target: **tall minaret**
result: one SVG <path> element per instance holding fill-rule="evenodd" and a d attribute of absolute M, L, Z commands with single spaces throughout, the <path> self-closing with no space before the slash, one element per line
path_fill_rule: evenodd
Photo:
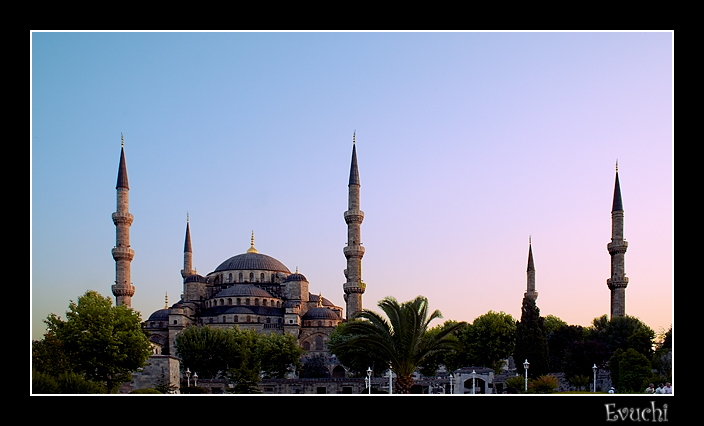
<path fill-rule="evenodd" d="M 196 273 L 193 269 L 192 258 L 192 252 L 190 231 L 189 216 L 187 212 L 187 223 L 185 236 L 184 249 L 184 265 L 181 274 L 184 279 Z"/>
<path fill-rule="evenodd" d="M 116 245 L 112 250 L 112 255 L 115 261 L 116 265 L 115 283 L 112 287 L 112 292 L 115 297 L 115 305 L 125 305 L 131 308 L 131 299 L 135 292 L 135 289 L 131 282 L 131 262 L 135 252 L 130 248 L 129 229 L 133 221 L 133 215 L 129 213 L 129 188 L 127 171 L 124 152 L 124 138 L 121 134 L 121 153 L 116 187 L 117 193 L 117 211 L 112 214 L 112 218 L 116 228 Z"/>
<path fill-rule="evenodd" d="M 534 301 L 538 298 L 538 293 L 535 289 L 535 271 L 532 250 L 532 246 L 531 237 L 529 237 L 529 248 L 527 270 L 527 290 L 524 296 L 530 298 Z"/>
<path fill-rule="evenodd" d="M 356 152 L 356 131 L 353 135 L 353 145 L 352 156 L 348 188 L 348 210 L 343 214 L 348 228 L 348 237 L 347 246 L 342 250 L 347 260 L 347 267 L 345 270 L 346 282 L 343 286 L 344 292 L 344 299 L 346 302 L 346 316 L 348 320 L 352 319 L 356 313 L 362 310 L 362 294 L 364 293 L 366 285 L 362 282 L 361 275 L 361 261 L 365 251 L 364 247 L 361 244 L 361 235 L 360 228 L 365 214 L 359 209 L 360 205 L 360 185 Z"/>
<path fill-rule="evenodd" d="M 611 278 L 607 279 L 607 285 L 611 292 L 611 317 L 620 316 L 625 316 L 625 290 L 628 284 L 629 279 L 625 275 L 625 253 L 629 244 L 623 239 L 624 217 L 618 171 L 618 163 L 617 161 L 613 202 L 611 215 L 612 217 L 612 237 L 611 241 L 607 246 L 608 251 L 611 256 Z"/>

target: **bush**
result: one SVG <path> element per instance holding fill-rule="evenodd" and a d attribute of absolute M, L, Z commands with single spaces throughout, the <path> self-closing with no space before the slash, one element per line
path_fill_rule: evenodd
<path fill-rule="evenodd" d="M 558 386 L 558 380 L 555 376 L 543 375 L 535 379 L 529 381 L 529 392 L 534 393 L 546 394 L 547 393 L 552 393 L 557 390 Z"/>
<path fill-rule="evenodd" d="M 162 392 L 152 388 L 149 388 L 145 389 L 139 389 L 133 390 L 129 393 L 132 394 L 162 394 Z"/>

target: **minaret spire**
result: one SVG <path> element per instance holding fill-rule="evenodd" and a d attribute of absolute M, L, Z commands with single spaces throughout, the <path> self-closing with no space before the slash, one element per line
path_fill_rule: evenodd
<path fill-rule="evenodd" d="M 624 215 L 618 171 L 618 160 L 616 163 L 616 170 L 613 201 L 611 214 L 612 218 L 612 235 L 611 242 L 607 244 L 607 249 L 611 257 L 611 278 L 607 279 L 607 285 L 611 292 L 611 317 L 626 315 L 625 310 L 625 291 L 629 280 L 625 273 L 625 253 L 628 247 L 628 242 L 623 238 L 624 230 Z"/>
<path fill-rule="evenodd" d="M 184 279 L 196 273 L 193 269 L 192 254 L 192 248 L 190 230 L 190 223 L 189 214 L 187 211 L 187 223 L 185 235 L 184 248 L 184 265 L 181 274 Z"/>
<path fill-rule="evenodd" d="M 134 251 L 130 248 L 129 233 L 129 229 L 133 221 L 133 216 L 129 211 L 129 188 L 124 150 L 124 137 L 121 133 L 121 151 L 116 188 L 117 194 L 117 211 L 112 214 L 112 218 L 116 228 L 116 244 L 112 251 L 112 255 L 115 261 L 116 265 L 115 283 L 112 287 L 112 292 L 115 297 L 115 305 L 125 305 L 131 308 L 131 299 L 134 294 L 135 289 L 131 282 L 131 262 L 134 256 Z"/>
<path fill-rule="evenodd" d="M 535 270 L 533 258 L 532 247 L 532 239 L 529 235 L 529 248 L 527 270 L 527 290 L 525 294 L 525 297 L 533 299 L 534 302 L 538 298 L 538 293 L 535 289 Z"/>
<path fill-rule="evenodd" d="M 356 313 L 362 310 L 362 296 L 366 287 L 361 278 L 361 261 L 365 251 L 364 247 L 361 244 L 361 224 L 364 218 L 364 212 L 360 210 L 360 184 L 357 161 L 356 148 L 356 130 L 353 134 L 353 146 L 348 189 L 348 210 L 343 214 L 348 228 L 348 235 L 347 246 L 343 248 L 343 252 L 347 260 L 347 267 L 345 270 L 346 282 L 343 286 L 344 292 L 344 298 L 346 302 L 346 316 L 348 320 L 352 319 Z"/>

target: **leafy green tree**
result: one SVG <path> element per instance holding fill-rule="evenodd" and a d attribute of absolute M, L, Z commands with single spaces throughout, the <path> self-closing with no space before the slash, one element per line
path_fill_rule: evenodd
<path fill-rule="evenodd" d="M 545 331 L 544 320 L 540 315 L 540 311 L 532 298 L 524 297 L 522 307 L 521 321 L 516 324 L 516 345 L 514 355 L 514 359 L 517 365 L 522 365 L 526 359 L 530 363 L 529 374 L 532 377 L 537 377 L 549 373 L 549 362 L 548 355 L 547 336 Z"/>
<path fill-rule="evenodd" d="M 633 348 L 629 348 L 625 350 L 617 349 L 609 362 L 612 380 L 616 383 L 616 387 L 619 393 L 642 393 L 646 381 L 648 381 L 651 375 L 651 364 L 647 357 Z"/>
<path fill-rule="evenodd" d="M 182 359 L 184 367 L 198 373 L 199 377 L 206 379 L 216 378 L 220 372 L 228 369 L 230 357 L 236 349 L 234 340 L 225 329 L 206 327 L 189 326 L 176 336 L 176 343 L 177 355 Z"/>
<path fill-rule="evenodd" d="M 378 353 L 377 351 L 369 351 L 364 347 L 356 345 L 350 341 L 356 336 L 347 331 L 353 327 L 353 323 L 362 322 L 362 319 L 353 319 L 341 324 L 333 330 L 327 343 L 328 349 L 337 357 L 338 361 L 348 369 L 353 377 L 366 377 L 366 370 L 370 367 L 375 376 L 379 376 L 389 369 L 389 361 L 386 355 Z"/>
<path fill-rule="evenodd" d="M 330 378 L 330 373 L 327 367 L 327 363 L 325 355 L 320 354 L 315 354 L 311 356 L 306 358 L 304 362 L 300 372 L 299 377 L 304 378 Z"/>
<path fill-rule="evenodd" d="M 463 328 L 460 338 L 463 346 L 463 350 L 467 355 L 469 363 L 467 365 L 485 366 L 494 369 L 497 374 L 503 366 L 503 360 L 513 354 L 516 343 L 517 324 L 514 318 L 508 313 L 490 311 L 476 318 L 473 323 Z"/>
<path fill-rule="evenodd" d="M 260 335 L 257 344 L 257 355 L 261 360 L 263 369 L 269 377 L 283 379 L 288 372 L 292 372 L 301 368 L 301 364 L 300 359 L 304 352 L 302 348 L 299 347 L 295 337 L 289 333 L 278 334 L 272 333 L 267 335 Z"/>
<path fill-rule="evenodd" d="M 61 359 L 48 368 L 57 370 L 66 369 L 65 384 L 75 383 L 77 378 L 67 373 L 79 374 L 80 378 L 104 384 L 108 391 L 112 393 L 116 392 L 120 384 L 131 380 L 131 372 L 143 367 L 151 354 L 151 347 L 146 334 L 142 329 L 139 313 L 125 306 L 112 306 L 111 298 L 106 298 L 91 289 L 78 299 L 77 303 L 71 301 L 64 320 L 52 313 L 45 320 L 48 332 L 45 338 L 45 345 L 47 339 L 57 339 L 50 344 L 57 345 L 63 354 Z M 52 363 L 44 359 L 36 359 L 38 365 L 47 366 Z"/>
<path fill-rule="evenodd" d="M 428 333 L 428 326 L 431 321 L 442 316 L 438 309 L 429 315 L 428 302 L 425 297 L 419 296 L 414 300 L 400 304 L 393 297 L 388 297 L 377 303 L 388 319 L 370 310 L 363 310 L 355 316 L 361 320 L 342 323 L 340 333 L 345 338 L 328 345 L 332 353 L 339 355 L 351 347 L 375 353 L 380 358 L 385 359 L 385 365 L 390 365 L 392 370 L 397 375 L 396 386 L 397 393 L 409 393 L 413 383 L 412 374 L 433 354 L 458 348 L 457 340 L 451 337 L 454 327 L 448 327 L 437 333 Z"/>
<path fill-rule="evenodd" d="M 620 349 L 624 350 L 631 348 L 635 350 L 649 358 L 652 358 L 655 335 L 655 332 L 638 318 L 626 315 L 614 317 L 609 320 L 608 315 L 604 315 L 593 320 L 592 326 L 587 331 L 587 340 L 595 340 L 606 344 L 613 351 Z"/>

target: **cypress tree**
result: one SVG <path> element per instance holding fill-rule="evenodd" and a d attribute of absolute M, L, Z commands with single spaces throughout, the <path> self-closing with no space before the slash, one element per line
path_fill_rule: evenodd
<path fill-rule="evenodd" d="M 514 360 L 518 371 L 523 371 L 523 362 L 527 359 L 530 364 L 528 372 L 529 377 L 536 378 L 542 375 L 549 373 L 549 367 L 548 348 L 544 320 L 540 315 L 540 311 L 536 304 L 534 299 L 530 297 L 524 297 L 522 307 L 521 321 L 517 322 L 516 335 L 516 345 L 514 353 Z"/>

